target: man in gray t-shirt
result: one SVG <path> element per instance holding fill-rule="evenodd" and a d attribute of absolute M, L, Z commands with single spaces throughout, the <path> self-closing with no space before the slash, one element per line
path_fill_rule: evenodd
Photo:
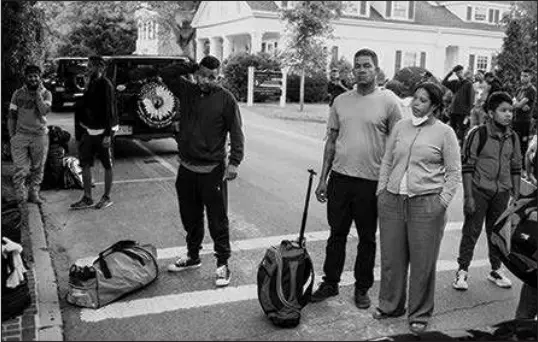
<path fill-rule="evenodd" d="M 327 139 L 324 150 L 323 165 L 319 183 L 316 192 L 317 200 L 323 203 L 327 201 L 327 212 L 330 234 L 327 242 L 323 281 L 312 296 L 312 301 L 317 302 L 338 294 L 338 285 L 344 265 L 347 237 L 354 220 L 359 236 L 358 250 L 354 270 L 355 280 L 355 302 L 358 308 L 367 309 L 371 304 L 367 293 L 374 281 L 373 273 L 376 249 L 377 207 L 376 191 L 381 161 L 385 150 L 385 144 L 395 124 L 402 116 L 398 98 L 389 90 L 381 89 L 376 86 L 376 76 L 378 69 L 378 58 L 374 51 L 367 49 L 361 49 L 354 56 L 354 73 L 358 89 L 349 91 L 337 97 L 331 107 L 327 128 Z"/>

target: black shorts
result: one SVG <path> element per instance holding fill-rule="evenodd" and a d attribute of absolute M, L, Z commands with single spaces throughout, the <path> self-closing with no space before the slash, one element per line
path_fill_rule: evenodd
<path fill-rule="evenodd" d="M 94 156 L 97 155 L 105 169 L 111 169 L 113 164 L 112 159 L 112 151 L 113 147 L 111 142 L 110 147 L 106 148 L 102 146 L 104 135 L 91 135 L 86 132 L 82 135 L 81 140 L 79 144 L 79 161 L 81 167 L 94 165 Z M 111 136 L 112 141 L 114 136 Z"/>

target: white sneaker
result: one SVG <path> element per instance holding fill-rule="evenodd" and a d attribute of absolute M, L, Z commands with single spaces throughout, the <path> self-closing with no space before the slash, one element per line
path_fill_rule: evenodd
<path fill-rule="evenodd" d="M 494 270 L 489 273 L 487 279 L 494 283 L 499 287 L 504 288 L 511 288 L 512 284 L 512 282 L 499 270 Z"/>
<path fill-rule="evenodd" d="M 231 273 L 227 265 L 223 265 L 223 266 L 218 267 L 216 271 L 216 280 L 215 282 L 217 287 L 223 287 L 227 286 L 230 282 Z"/>
<path fill-rule="evenodd" d="M 458 270 L 456 273 L 456 277 L 453 283 L 452 284 L 453 288 L 460 291 L 466 291 L 468 288 L 468 281 L 467 283 L 468 272 L 464 270 Z"/>

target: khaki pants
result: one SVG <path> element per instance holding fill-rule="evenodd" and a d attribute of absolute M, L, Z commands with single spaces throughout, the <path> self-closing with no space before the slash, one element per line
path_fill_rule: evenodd
<path fill-rule="evenodd" d="M 24 199 L 26 192 L 26 185 L 32 191 L 39 191 L 43 178 L 45 164 L 48 152 L 49 144 L 48 134 L 40 135 L 17 133 L 11 139 L 11 150 L 15 171 L 13 178 L 15 193 L 18 199 Z"/>
<path fill-rule="evenodd" d="M 422 322 L 427 323 L 432 315 L 434 307 L 434 300 L 436 267 L 441 241 L 446 223 L 446 209 L 441 202 L 438 194 L 423 195 L 410 198 L 402 195 L 395 195 L 385 190 L 378 198 L 379 219 L 380 227 L 381 273 L 379 300 L 379 309 L 388 314 L 402 314 L 405 310 L 409 267 L 409 287 L 408 318 L 410 322 Z"/>

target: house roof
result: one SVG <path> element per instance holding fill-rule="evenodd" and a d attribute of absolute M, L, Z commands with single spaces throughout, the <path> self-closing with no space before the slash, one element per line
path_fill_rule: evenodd
<path fill-rule="evenodd" d="M 360 20 L 398 23 L 402 23 L 426 26 L 449 27 L 494 31 L 502 31 L 501 25 L 494 25 L 482 23 L 468 22 L 461 19 L 443 6 L 436 6 L 432 5 L 426 1 L 415 1 L 416 5 L 415 12 L 415 20 L 411 22 L 398 20 L 386 19 L 372 7 L 369 8 L 371 13 L 369 18 L 361 17 Z M 252 10 L 261 11 L 277 12 L 279 8 L 274 1 L 246 1 Z M 489 2 L 505 3 L 510 4 L 512 1 L 491 1 Z M 344 15 L 341 17 L 352 19 L 357 17 Z"/>

